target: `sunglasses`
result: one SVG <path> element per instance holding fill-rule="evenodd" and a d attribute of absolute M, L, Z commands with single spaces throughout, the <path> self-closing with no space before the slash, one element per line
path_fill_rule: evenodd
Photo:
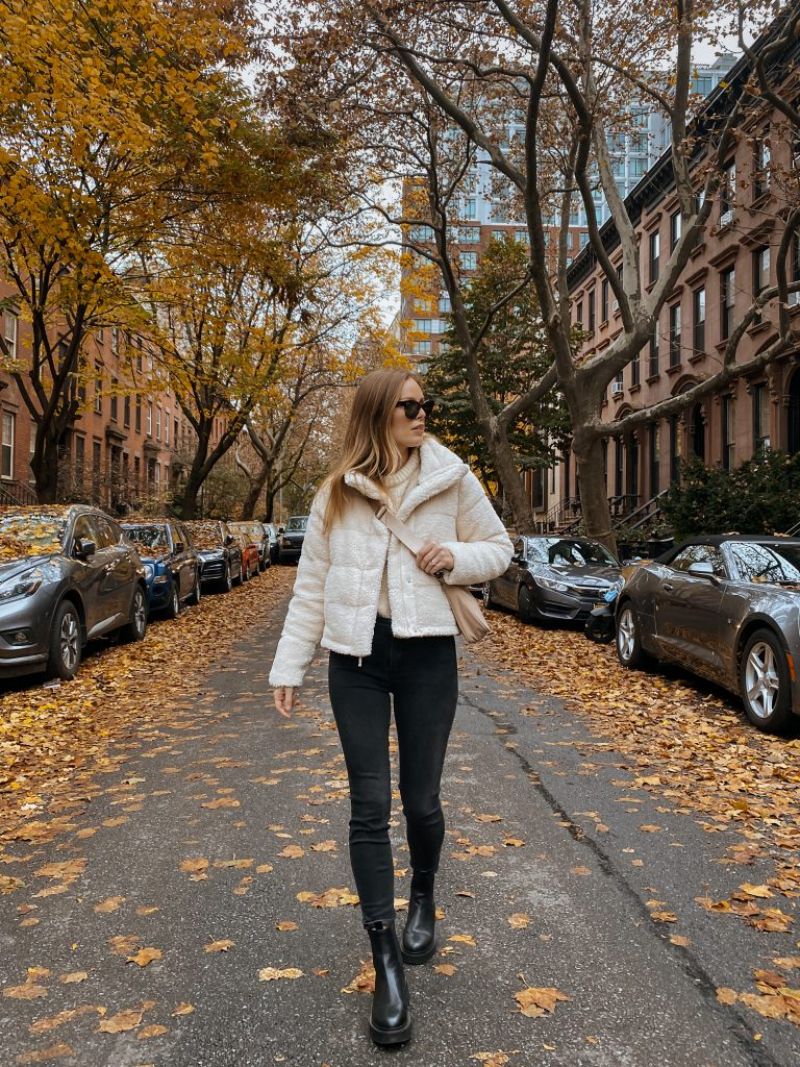
<path fill-rule="evenodd" d="M 425 400 L 422 402 L 412 399 L 398 401 L 396 407 L 403 407 L 406 417 L 411 420 L 415 419 L 421 410 L 425 412 L 426 418 L 430 417 L 435 405 L 435 401 L 431 399 Z"/>

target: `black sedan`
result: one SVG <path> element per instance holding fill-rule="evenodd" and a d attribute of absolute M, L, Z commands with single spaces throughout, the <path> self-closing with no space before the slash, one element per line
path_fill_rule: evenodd
<path fill-rule="evenodd" d="M 142 640 L 147 629 L 147 598 L 144 566 L 118 524 L 98 509 L 80 505 L 0 508 L 0 677 L 42 671 L 65 680 L 75 676 L 87 640 L 119 630 L 126 640 Z"/>
<path fill-rule="evenodd" d="M 497 604 L 516 610 L 524 622 L 585 620 L 597 601 L 609 588 L 622 586 L 619 561 L 601 544 L 587 539 L 541 535 L 518 536 L 514 542 L 514 553 L 510 565 L 504 574 L 486 583 L 483 592 L 484 602 L 487 607 Z"/>
<path fill-rule="evenodd" d="M 200 578 L 202 585 L 210 585 L 225 591 L 230 591 L 234 582 L 243 583 L 243 556 L 241 542 L 228 528 L 226 523 L 218 520 L 195 520 L 185 524 L 197 549 L 200 565 Z"/>
<path fill-rule="evenodd" d="M 636 569 L 621 592 L 617 610 L 617 654 L 623 666 L 634 668 L 649 659 L 674 662 L 740 695 L 749 720 L 761 729 L 776 732 L 784 730 L 794 714 L 800 714 L 800 539 L 762 536 L 721 535 L 690 540 Z"/>
<path fill-rule="evenodd" d="M 199 557 L 188 532 L 180 523 L 174 520 L 155 520 L 132 523 L 123 523 L 122 527 L 138 552 L 145 566 L 148 592 L 148 609 L 150 613 L 165 612 L 170 618 L 176 618 L 183 603 L 198 604 L 201 597 L 200 568 Z"/>
<path fill-rule="evenodd" d="M 284 530 L 278 541 L 278 562 L 282 563 L 288 560 L 298 561 L 301 553 L 309 516 L 305 515 L 297 515 L 289 517 Z"/>

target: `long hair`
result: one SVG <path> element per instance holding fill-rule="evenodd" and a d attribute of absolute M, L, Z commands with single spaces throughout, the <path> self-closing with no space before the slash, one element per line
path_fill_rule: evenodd
<path fill-rule="evenodd" d="M 325 509 L 323 526 L 325 533 L 342 516 L 353 491 L 344 481 L 344 475 L 350 469 L 356 470 L 380 484 L 385 475 L 398 468 L 402 460 L 402 454 L 390 431 L 391 420 L 405 384 L 409 379 L 420 381 L 412 372 L 398 368 L 385 368 L 370 372 L 361 379 L 356 390 L 340 457 L 322 484 L 330 490 Z"/>

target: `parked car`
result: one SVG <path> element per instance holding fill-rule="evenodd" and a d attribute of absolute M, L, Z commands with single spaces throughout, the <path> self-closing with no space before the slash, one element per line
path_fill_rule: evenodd
<path fill-rule="evenodd" d="M 185 524 L 197 550 L 200 564 L 200 573 L 201 585 L 217 587 L 224 591 L 230 591 L 234 581 L 242 583 L 244 574 L 243 561 L 241 544 L 224 522 L 217 520 L 194 520 Z"/>
<path fill-rule="evenodd" d="M 119 630 L 125 640 L 142 640 L 147 629 L 147 595 L 144 565 L 116 522 L 101 511 L 84 505 L 0 507 L 0 677 L 42 671 L 65 680 L 75 677 L 86 641 Z"/>
<path fill-rule="evenodd" d="M 278 562 L 282 563 L 291 560 L 297 561 L 300 557 L 309 515 L 295 515 L 288 518 L 285 528 L 279 539 L 278 556 Z"/>
<path fill-rule="evenodd" d="M 269 546 L 269 539 L 263 523 L 253 520 L 229 521 L 228 526 L 234 534 L 241 537 L 247 549 L 245 553 L 245 570 L 251 569 L 252 574 L 263 571 L 270 565 Z M 257 551 L 253 557 L 252 547 Z"/>
<path fill-rule="evenodd" d="M 182 603 L 198 604 L 201 597 L 200 566 L 198 554 L 192 543 L 189 533 L 180 523 L 170 520 L 152 521 L 121 524 L 145 565 L 148 593 L 148 609 L 150 614 L 162 611 L 172 618 L 177 617 Z"/>
<path fill-rule="evenodd" d="M 283 531 L 283 527 L 275 523 L 266 522 L 261 524 L 263 525 L 269 542 L 269 557 L 271 563 L 278 563 L 279 541 L 280 536 Z"/>
<path fill-rule="evenodd" d="M 514 554 L 505 574 L 484 584 L 484 604 L 488 607 L 499 604 L 515 610 L 525 622 L 552 620 L 585 620 L 597 602 L 609 588 L 622 586 L 619 561 L 601 543 L 583 538 L 521 535 L 514 540 Z"/>
<path fill-rule="evenodd" d="M 800 710 L 800 681 L 796 673 L 800 665 L 800 539 L 760 536 L 719 535 L 688 540 L 660 557 L 637 568 L 621 592 L 617 612 L 617 652 L 622 666 L 634 668 L 650 659 L 677 663 L 741 696 L 747 718 L 760 729 L 780 733 Z"/>

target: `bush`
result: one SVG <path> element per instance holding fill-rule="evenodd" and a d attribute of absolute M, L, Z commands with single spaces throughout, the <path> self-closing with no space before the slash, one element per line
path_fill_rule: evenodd
<path fill-rule="evenodd" d="M 732 471 L 706 467 L 699 459 L 681 464 L 681 480 L 669 489 L 662 502 L 663 513 L 673 525 L 677 536 L 683 538 L 705 533 L 769 534 L 786 531 L 800 521 L 800 454 L 792 455 L 765 449 Z"/>

